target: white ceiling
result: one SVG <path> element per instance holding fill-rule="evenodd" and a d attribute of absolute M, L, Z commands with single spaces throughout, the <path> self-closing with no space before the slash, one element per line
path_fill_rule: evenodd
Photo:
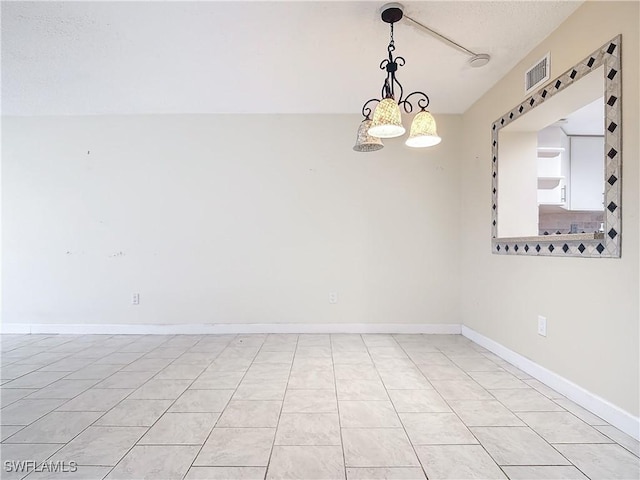
<path fill-rule="evenodd" d="M 358 113 L 366 100 L 378 96 L 385 75 L 377 66 L 385 58 L 389 27 L 380 21 L 378 10 L 385 2 L 352 2 L 143 2 L 2 2 L 2 114 L 8 115 L 134 114 L 149 113 Z M 398 24 L 395 30 L 396 52 L 408 61 L 397 73 L 406 91 L 423 90 L 430 96 L 433 113 L 462 113 L 578 7 L 580 2 L 552 1 L 405 2 L 405 13 L 477 53 L 489 53 L 493 59 L 485 68 L 473 69 L 465 63 L 469 57 L 407 24 Z"/>

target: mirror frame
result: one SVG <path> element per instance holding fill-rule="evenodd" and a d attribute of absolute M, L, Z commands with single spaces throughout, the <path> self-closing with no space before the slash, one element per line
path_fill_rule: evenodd
<path fill-rule="evenodd" d="M 621 254 L 622 152 L 622 133 L 621 34 L 617 36 L 577 64 L 541 88 L 531 96 L 495 121 L 492 127 L 492 253 L 496 254 L 541 256 L 608 257 L 619 258 Z M 604 158 L 605 170 L 604 233 L 552 235 L 498 238 L 498 134 L 501 129 L 571 85 L 583 77 L 604 65 L 605 99 L 605 141 Z"/>

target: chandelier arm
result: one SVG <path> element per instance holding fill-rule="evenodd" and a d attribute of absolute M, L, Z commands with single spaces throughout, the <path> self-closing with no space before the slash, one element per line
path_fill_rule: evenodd
<path fill-rule="evenodd" d="M 398 99 L 398 105 L 400 105 L 403 101 L 403 88 L 402 84 L 398 81 L 395 75 L 396 74 L 392 74 L 392 78 L 393 82 L 394 83 L 399 87 L 399 91 L 400 93 Z"/>
<path fill-rule="evenodd" d="M 367 105 L 372 102 L 378 102 L 379 104 L 380 100 L 375 98 L 374 98 L 372 99 L 371 99 L 366 102 L 365 103 L 362 108 L 362 114 L 365 118 L 366 120 L 370 120 L 370 114 L 372 113 L 372 109 Z"/>
<path fill-rule="evenodd" d="M 420 109 L 422 111 L 426 110 L 430 102 L 429 98 L 424 92 L 416 91 L 409 94 L 405 99 L 401 99 L 398 103 L 402 106 L 406 113 L 412 113 L 413 109 L 413 104 L 409 100 L 409 98 L 415 95 L 421 96 L 417 101 L 417 105 Z"/>

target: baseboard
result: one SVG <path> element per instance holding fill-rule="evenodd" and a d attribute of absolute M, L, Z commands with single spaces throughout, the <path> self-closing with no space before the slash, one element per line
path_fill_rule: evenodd
<path fill-rule="evenodd" d="M 462 335 L 500 357 L 581 406 L 592 412 L 637 440 L 640 440 L 640 419 L 625 411 L 610 402 L 563 377 L 545 368 L 533 361 L 517 353 L 463 325 L 461 329 Z"/>
<path fill-rule="evenodd" d="M 241 334 L 264 333 L 383 333 L 406 334 L 461 334 L 461 328 L 460 324 L 377 324 L 373 323 L 343 324 L 313 324 L 293 323 L 271 324 L 123 324 L 25 324 L 5 323 L 0 325 L 0 332 L 7 334 Z"/>

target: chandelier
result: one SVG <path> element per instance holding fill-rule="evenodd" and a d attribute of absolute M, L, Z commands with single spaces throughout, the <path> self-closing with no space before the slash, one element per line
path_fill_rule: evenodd
<path fill-rule="evenodd" d="M 390 25 L 390 41 L 387 48 L 389 56 L 380 63 L 380 70 L 386 70 L 387 74 L 381 92 L 381 99 L 370 99 L 362 106 L 362 114 L 364 119 L 359 126 L 356 143 L 352 149 L 359 152 L 369 152 L 379 150 L 383 148 L 382 138 L 392 138 L 401 136 L 406 132 L 401 119 L 401 107 L 406 114 L 411 114 L 416 106 L 420 110 L 415 116 L 411 124 L 410 132 L 405 144 L 410 147 L 429 147 L 439 144 L 441 139 L 437 134 L 435 118 L 426 110 L 429 104 L 429 97 L 421 91 L 416 91 L 404 96 L 403 87 L 396 77 L 396 73 L 399 67 L 405 65 L 405 59 L 400 56 L 394 57 L 395 46 L 394 39 L 394 24 L 403 18 L 403 12 L 401 4 L 388 4 L 382 7 L 381 16 L 382 21 Z M 377 104 L 374 110 L 371 118 L 372 104 Z"/>

